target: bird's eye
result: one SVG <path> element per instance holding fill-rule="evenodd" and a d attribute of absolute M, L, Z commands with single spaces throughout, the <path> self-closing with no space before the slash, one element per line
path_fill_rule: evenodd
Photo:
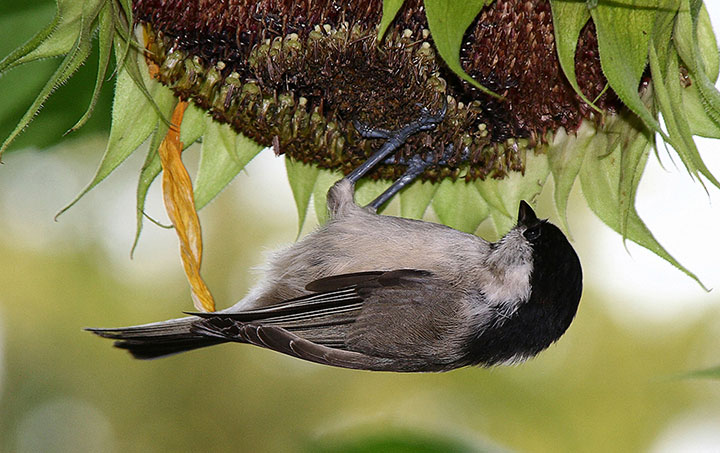
<path fill-rule="evenodd" d="M 529 227 L 525 230 L 523 234 L 524 236 L 527 240 L 532 241 L 536 239 L 540 236 L 541 230 L 541 224 L 538 224 L 531 227 Z"/>

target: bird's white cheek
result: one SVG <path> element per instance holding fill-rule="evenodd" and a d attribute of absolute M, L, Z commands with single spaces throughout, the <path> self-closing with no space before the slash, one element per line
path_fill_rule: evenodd
<path fill-rule="evenodd" d="M 531 291 L 530 284 L 530 274 L 532 270 L 532 265 L 530 262 L 510 267 L 500 278 L 496 278 L 491 281 L 484 293 L 487 300 L 491 305 L 511 302 L 520 302 L 528 299 Z"/>
<path fill-rule="evenodd" d="M 497 327 L 512 316 L 522 304 L 529 298 L 531 290 L 530 285 L 530 273 L 532 269 L 532 264 L 528 263 L 513 266 L 500 275 L 488 276 L 487 283 L 483 285 L 481 298 L 469 304 L 467 316 L 476 320 L 477 325 L 489 326 L 489 322 Z M 519 357 L 510 361 L 519 361 L 523 360 Z"/>

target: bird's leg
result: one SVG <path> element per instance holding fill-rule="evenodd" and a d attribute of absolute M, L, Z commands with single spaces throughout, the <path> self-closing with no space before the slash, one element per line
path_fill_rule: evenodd
<path fill-rule="evenodd" d="M 453 145 L 449 144 L 445 149 L 443 155 L 439 161 L 434 161 L 433 156 L 429 155 L 424 158 L 419 154 L 413 155 L 407 163 L 407 168 L 404 174 L 399 178 L 387 189 L 380 195 L 366 206 L 374 211 L 378 211 L 379 207 L 389 200 L 403 188 L 408 185 L 421 174 L 430 166 L 436 164 L 445 164 L 454 151 Z"/>
<path fill-rule="evenodd" d="M 386 141 L 379 150 L 372 155 L 367 161 L 355 169 L 349 174 L 345 178 L 354 184 L 379 163 L 386 159 L 389 155 L 400 147 L 409 137 L 417 132 L 431 130 L 444 118 L 447 108 L 447 102 L 445 101 L 440 111 L 433 114 L 424 108 L 421 117 L 394 131 L 390 131 L 378 128 L 373 129 L 356 121 L 354 124 L 359 133 L 364 137 L 369 138 L 385 138 Z"/>

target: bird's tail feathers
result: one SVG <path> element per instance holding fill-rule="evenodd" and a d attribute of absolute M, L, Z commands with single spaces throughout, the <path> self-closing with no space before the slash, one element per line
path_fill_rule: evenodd
<path fill-rule="evenodd" d="M 113 346 L 128 350 L 136 359 L 152 359 L 225 342 L 224 340 L 199 335 L 191 332 L 192 323 L 198 319 L 194 317 L 186 317 L 171 320 L 129 327 L 104 329 L 100 328 L 88 328 L 87 330 L 102 337 L 116 340 Z"/>

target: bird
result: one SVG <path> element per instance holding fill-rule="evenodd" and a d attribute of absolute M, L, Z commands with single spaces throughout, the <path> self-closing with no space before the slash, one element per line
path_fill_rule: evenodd
<path fill-rule="evenodd" d="M 87 329 L 99 336 L 115 340 L 114 346 L 127 350 L 137 359 L 150 359 L 227 342 L 247 343 L 320 364 L 346 368 L 379 371 L 413 372 L 444 371 L 472 365 L 488 366 L 521 362 L 538 354 L 563 335 L 576 315 L 582 291 L 582 270 L 578 256 L 562 231 L 547 220 L 539 219 L 526 201 L 519 202 L 517 224 L 496 243 L 437 223 L 378 214 L 373 208 L 359 206 L 354 200 L 354 183 L 345 177 L 329 189 L 327 200 L 330 220 L 298 242 L 272 255 L 261 282 L 234 306 L 218 312 L 194 313 L 182 318 L 130 327 Z"/>
<path fill-rule="evenodd" d="M 267 263 L 263 278 L 243 299 L 225 310 L 208 313 L 188 313 L 186 317 L 129 327 L 86 329 L 97 335 L 115 340 L 114 346 L 128 350 L 136 359 L 152 359 L 222 343 L 235 342 L 251 344 L 316 363 L 351 369 L 403 372 L 435 372 L 476 365 L 483 366 L 516 363 L 531 358 L 560 338 L 575 318 L 582 292 L 582 270 L 579 258 L 563 232 L 545 219 L 539 219 L 526 201 L 519 201 L 517 224 L 496 243 L 437 223 L 378 214 L 378 209 L 433 163 L 416 155 L 407 162 L 407 172 L 375 200 L 362 208 L 354 200 L 355 184 L 377 164 L 384 161 L 412 134 L 433 129 L 445 116 L 447 103 L 435 114 L 424 108 L 422 116 L 393 132 L 355 124 L 361 136 L 386 139 L 385 143 L 364 163 L 334 184 L 327 193 L 328 221 L 300 241 L 274 254 Z"/>

